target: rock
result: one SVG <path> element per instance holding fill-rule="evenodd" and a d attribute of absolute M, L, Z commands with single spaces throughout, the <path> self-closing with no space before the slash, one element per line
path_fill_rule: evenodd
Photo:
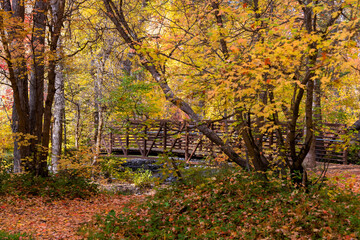
<path fill-rule="evenodd" d="M 126 167 L 130 168 L 134 171 L 136 171 L 140 169 L 145 170 L 149 170 L 153 172 L 158 172 L 160 167 L 161 169 L 161 165 L 156 164 L 156 160 L 152 159 L 129 159 L 124 163 L 121 165 L 124 167 Z"/>

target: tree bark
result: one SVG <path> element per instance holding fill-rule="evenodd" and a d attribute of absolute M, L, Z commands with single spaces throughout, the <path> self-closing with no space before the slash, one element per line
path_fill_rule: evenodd
<path fill-rule="evenodd" d="M 320 79 L 316 79 L 315 81 L 314 79 L 314 89 L 313 96 L 314 108 L 313 112 L 314 124 L 314 132 L 315 130 L 317 134 L 316 136 L 322 139 L 321 130 L 322 117 L 321 106 L 321 81 Z M 326 150 L 325 149 L 323 140 L 317 141 L 315 136 L 312 140 L 311 145 L 309 152 L 304 160 L 303 166 L 308 169 L 311 169 L 316 167 L 316 147 L 322 151 Z"/>
<path fill-rule="evenodd" d="M 11 82 L 11 86 L 13 90 L 14 101 L 13 114 L 13 124 L 12 128 L 15 135 L 14 142 L 14 166 L 16 167 L 15 171 L 21 171 L 21 161 L 25 159 L 30 154 L 29 145 L 25 144 L 29 133 L 29 110 L 28 87 L 28 81 L 26 65 L 25 50 L 25 46 L 23 40 L 24 36 L 20 35 L 24 32 L 24 27 L 22 24 L 25 18 L 25 12 L 23 0 L 13 0 L 11 5 L 9 0 L 3 0 L 2 5 L 4 11 L 11 15 L 11 20 L 14 24 L 9 30 L 6 25 L 8 19 L 4 19 L 3 15 L 0 16 L 0 32 L 4 53 L 9 73 L 9 81 Z"/>
<path fill-rule="evenodd" d="M 76 108 L 76 112 L 75 119 L 76 123 L 75 132 L 75 147 L 78 151 L 79 147 L 79 143 L 81 135 L 81 126 L 80 122 L 81 118 L 81 114 L 80 101 L 76 103 L 74 103 L 74 104 Z"/>
<path fill-rule="evenodd" d="M 15 173 L 19 173 L 22 171 L 21 166 L 21 158 L 19 146 L 18 141 L 16 137 L 14 137 L 14 149 L 13 156 L 14 154 L 13 168 L 13 172 Z M 15 108 L 15 104 L 13 104 L 12 117 L 12 131 L 15 135 L 18 131 L 18 117 L 17 112 Z"/>
<path fill-rule="evenodd" d="M 52 137 L 52 146 L 51 167 L 51 171 L 55 174 L 58 170 L 58 163 L 61 156 L 62 143 L 63 125 L 64 119 L 63 121 L 65 107 L 64 86 L 63 67 L 61 62 L 57 63 L 56 71 L 55 88 L 56 88 L 54 108 L 54 115 Z M 59 46 L 61 43 L 59 40 Z"/>
<path fill-rule="evenodd" d="M 95 143 L 94 156 L 92 165 L 96 164 L 100 153 L 101 141 L 103 125 L 103 112 L 102 114 L 103 108 L 100 100 L 102 97 L 102 78 L 103 78 L 100 64 L 96 64 L 99 66 L 97 66 L 94 64 L 93 67 L 95 67 L 96 66 L 97 70 L 97 71 L 96 75 L 93 75 L 95 81 L 94 83 L 95 97 L 94 102 L 95 100 L 95 108 L 96 110 L 95 115 L 96 113 L 95 120 Z"/>
<path fill-rule="evenodd" d="M 43 103 L 44 95 L 44 89 L 45 67 L 44 63 L 45 51 L 45 42 L 46 20 L 46 15 L 48 7 L 48 3 L 42 0 L 35 2 L 33 13 L 34 20 L 32 38 L 32 71 L 30 81 L 30 112 L 29 116 L 30 134 L 33 136 L 30 147 L 30 151 L 32 155 L 32 161 L 28 164 L 27 171 L 34 172 L 38 175 L 42 171 L 40 162 L 43 151 L 47 151 L 47 149 L 41 149 L 41 145 L 43 126 L 44 102 Z"/>

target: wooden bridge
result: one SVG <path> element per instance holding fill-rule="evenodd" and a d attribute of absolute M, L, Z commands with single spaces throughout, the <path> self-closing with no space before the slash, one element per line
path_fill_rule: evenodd
<path fill-rule="evenodd" d="M 201 158 L 209 156 L 216 156 L 221 152 L 219 148 L 209 141 L 202 133 L 198 131 L 194 123 L 187 121 L 153 120 L 142 121 L 136 120 L 132 120 L 121 123 L 121 126 L 112 127 L 108 127 L 106 132 L 102 138 L 102 154 L 115 155 L 126 157 L 140 157 L 145 158 L 165 153 L 170 153 L 177 156 L 182 157 L 187 161 L 194 158 Z M 341 136 L 346 128 L 345 125 L 335 124 L 324 124 L 324 130 L 316 136 L 316 161 L 347 162 L 347 153 L 342 146 Z M 205 124 L 219 135 L 224 140 L 228 142 L 233 146 L 238 148 L 245 153 L 246 148 L 238 132 L 234 126 L 234 121 L 226 120 L 216 122 L 204 121 Z M 276 135 L 274 133 L 265 135 L 264 140 L 264 149 L 269 149 L 276 141 Z M 303 133 L 298 133 L 300 139 Z"/>

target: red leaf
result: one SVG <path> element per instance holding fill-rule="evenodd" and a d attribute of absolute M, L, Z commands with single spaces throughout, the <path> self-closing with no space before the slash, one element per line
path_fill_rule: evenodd
<path fill-rule="evenodd" d="M 323 61 L 327 58 L 327 53 L 325 52 L 321 52 L 321 56 Z"/>
<path fill-rule="evenodd" d="M 267 57 L 264 61 L 265 65 L 270 65 L 271 63 L 270 59 L 268 58 Z"/>

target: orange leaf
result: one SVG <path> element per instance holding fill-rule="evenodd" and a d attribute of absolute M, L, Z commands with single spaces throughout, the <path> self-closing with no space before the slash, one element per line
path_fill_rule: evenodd
<path fill-rule="evenodd" d="M 267 57 L 264 61 L 265 65 L 270 65 L 271 63 L 270 59 L 268 58 Z"/>

